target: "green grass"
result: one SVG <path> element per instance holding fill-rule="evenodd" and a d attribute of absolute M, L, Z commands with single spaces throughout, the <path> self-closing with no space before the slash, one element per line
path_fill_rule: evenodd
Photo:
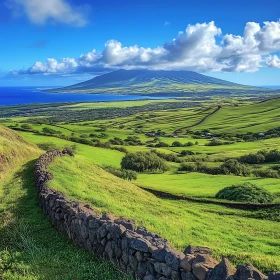
<path fill-rule="evenodd" d="M 4 193 L 0 197 L 0 278 L 4 280 L 44 280 L 52 279 L 57 280 L 88 279 L 129 280 L 130 278 L 115 270 L 115 266 L 108 262 L 102 261 L 95 258 L 88 252 L 74 246 L 67 238 L 60 235 L 51 225 L 39 208 L 38 203 L 38 199 L 34 184 L 33 175 L 33 169 L 34 161 L 31 161 L 10 176 L 6 183 L 0 186 Z"/>
<path fill-rule="evenodd" d="M 120 272 L 116 271 L 115 266 L 108 262 L 98 260 L 92 256 L 89 252 L 76 248 L 67 238 L 60 235 L 51 225 L 41 210 L 39 209 L 37 192 L 35 188 L 34 181 L 33 169 L 35 161 L 43 151 L 39 150 L 36 146 L 30 143 L 19 135 L 8 129 L 0 126 L 0 157 L 2 161 L 0 175 L 0 279 L 7 280 L 47 280 L 51 279 L 58 280 L 72 279 L 83 280 L 88 279 L 129 280 L 130 278 Z"/>
<path fill-rule="evenodd" d="M 215 114 L 210 117 L 204 122 L 200 125 L 196 126 L 194 130 L 209 129 L 214 132 L 244 133 L 251 132 L 264 132 L 275 127 L 279 127 L 280 113 L 280 98 L 274 99 L 264 102 L 245 106 L 233 107 L 225 106 L 219 111 Z"/>
<path fill-rule="evenodd" d="M 225 187 L 235 184 L 241 184 L 247 182 L 263 187 L 267 190 L 273 193 L 280 193 L 280 179 L 267 178 L 245 177 L 229 175 L 212 175 L 200 173 L 196 173 L 176 174 L 168 172 L 163 174 L 139 174 L 138 176 L 137 185 L 148 188 L 162 191 L 167 192 L 172 194 L 189 196 L 196 197 L 214 197 L 218 191 Z"/>
<path fill-rule="evenodd" d="M 93 147 L 82 144 L 72 142 L 54 137 L 48 136 L 37 135 L 29 132 L 20 132 L 20 134 L 33 143 L 37 145 L 46 143 L 50 142 L 54 144 L 59 148 L 75 146 L 76 148 L 76 153 L 90 161 L 95 163 L 101 166 L 106 166 L 110 165 L 116 167 L 120 167 L 120 163 L 122 158 L 124 154 L 118 151 L 114 150 L 110 150 L 102 148 Z"/>
<path fill-rule="evenodd" d="M 247 262 L 251 262 L 259 268 L 265 271 L 280 270 L 280 255 L 280 224 L 272 221 L 255 219 L 248 217 L 253 213 L 246 211 L 228 209 L 220 206 L 160 199 L 128 182 L 122 180 L 106 172 L 102 169 L 78 156 L 74 158 L 58 158 L 49 169 L 54 175 L 54 179 L 49 186 L 61 191 L 71 198 L 91 204 L 102 211 L 111 212 L 118 216 L 123 216 L 136 219 L 139 224 L 143 224 L 150 230 L 157 233 L 166 238 L 178 249 L 182 249 L 189 244 L 213 247 L 215 257 L 227 256 L 235 264 Z"/>

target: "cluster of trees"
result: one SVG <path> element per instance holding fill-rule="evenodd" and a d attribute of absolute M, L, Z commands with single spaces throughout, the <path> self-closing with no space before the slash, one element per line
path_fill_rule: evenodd
<path fill-rule="evenodd" d="M 172 147 L 189 147 L 195 145 L 196 143 L 196 145 L 199 143 L 197 142 L 194 144 L 195 143 L 188 141 L 190 142 L 184 143 L 184 144 L 178 141 L 174 141 L 172 144 Z"/>
<path fill-rule="evenodd" d="M 156 154 L 159 157 L 167 161 L 172 162 L 180 163 L 184 162 L 184 159 L 180 158 L 175 154 L 171 153 L 162 153 L 156 150 L 157 149 L 152 149 L 151 152 Z"/>
<path fill-rule="evenodd" d="M 221 190 L 216 194 L 216 198 L 218 199 L 222 199 L 239 202 L 262 203 L 272 203 L 275 198 L 276 197 L 264 189 L 250 183 L 243 183 L 245 184 L 237 185 L 233 185 L 225 188 Z"/>
<path fill-rule="evenodd" d="M 181 101 L 183 102 L 162 102 L 152 103 L 146 104 L 142 106 L 137 106 L 122 108 L 100 108 L 80 110 L 73 110 L 67 107 L 68 103 L 58 103 L 50 107 L 51 106 L 37 104 L 33 105 L 19 106 L 12 106 L 12 108 L 6 107 L 0 112 L 0 118 L 19 117 L 38 117 L 36 116 L 44 117 L 40 121 L 46 124 L 51 122 L 58 123 L 64 122 L 66 123 L 81 122 L 104 119 L 111 119 L 119 117 L 125 117 L 133 115 L 137 113 L 151 112 L 153 111 L 173 109 L 200 106 L 200 102 Z M 57 106 L 60 107 L 58 111 Z M 62 107 L 59 106 L 66 105 Z"/>
<path fill-rule="evenodd" d="M 212 139 L 212 140 L 205 144 L 205 146 L 213 146 L 228 145 L 236 143 L 233 141 L 224 141 L 224 142 L 218 139 Z"/>
<path fill-rule="evenodd" d="M 110 166 L 106 166 L 108 167 L 104 167 L 105 170 L 110 173 L 116 176 L 125 180 L 133 181 L 131 180 L 137 180 L 137 172 L 133 171 L 134 170 L 120 169 Z"/>
<path fill-rule="evenodd" d="M 261 150 L 256 153 L 251 153 L 247 155 L 241 156 L 239 159 L 239 161 L 243 163 L 254 164 L 266 163 L 275 162 L 279 162 L 280 160 L 280 153 L 279 151 L 275 149 L 276 150 Z"/>
<path fill-rule="evenodd" d="M 230 159 L 226 161 L 223 164 L 218 167 L 210 167 L 200 162 L 192 163 L 182 163 L 178 170 L 180 172 L 184 171 L 185 172 L 199 172 L 214 175 L 229 175 L 244 176 L 248 176 L 252 173 L 251 172 L 250 168 L 246 165 L 241 163 L 234 159 Z"/>
<path fill-rule="evenodd" d="M 124 156 L 121 162 L 121 168 L 124 169 L 133 170 L 137 172 L 164 172 L 168 170 L 168 168 L 164 160 L 152 152 L 138 152 L 136 153 L 129 153 Z"/>

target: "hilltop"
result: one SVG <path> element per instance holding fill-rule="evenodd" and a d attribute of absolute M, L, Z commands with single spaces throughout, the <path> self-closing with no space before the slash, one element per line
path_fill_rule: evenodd
<path fill-rule="evenodd" d="M 247 86 L 234 83 L 204 75 L 190 71 L 171 71 L 135 70 L 118 70 L 113 72 L 98 76 L 88 81 L 62 88 L 49 90 L 53 92 L 68 93 L 80 93 L 99 94 L 103 93 L 110 94 L 146 95 L 169 96 L 182 96 L 195 93 L 204 94 L 224 94 L 245 93 L 250 94 L 271 91 L 267 89 Z"/>

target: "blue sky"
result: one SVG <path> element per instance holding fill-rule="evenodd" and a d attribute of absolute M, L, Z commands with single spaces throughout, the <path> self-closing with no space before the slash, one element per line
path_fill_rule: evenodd
<path fill-rule="evenodd" d="M 69 0 L 5 0 L 0 2 L 0 86 L 17 85 L 67 85 L 88 79 L 98 74 L 121 68 L 130 69 L 137 68 L 158 69 L 191 70 L 236 82 L 254 85 L 280 85 L 280 24 L 279 20 L 280 0 L 262 1 L 254 0 L 218 1 L 155 0 L 143 1 Z"/>

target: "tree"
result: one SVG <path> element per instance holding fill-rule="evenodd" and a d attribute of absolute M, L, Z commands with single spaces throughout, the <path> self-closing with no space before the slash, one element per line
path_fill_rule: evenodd
<path fill-rule="evenodd" d="M 129 153 L 124 156 L 121 162 L 121 165 L 122 169 L 135 170 L 133 171 L 140 172 L 150 172 L 159 171 L 163 172 L 167 170 L 168 169 L 166 164 L 164 160 L 159 157 L 154 153 L 148 152 L 138 152 L 136 153 Z"/>
<path fill-rule="evenodd" d="M 173 147 L 183 147 L 183 144 L 182 143 L 178 141 L 174 141 L 172 144 Z"/>

